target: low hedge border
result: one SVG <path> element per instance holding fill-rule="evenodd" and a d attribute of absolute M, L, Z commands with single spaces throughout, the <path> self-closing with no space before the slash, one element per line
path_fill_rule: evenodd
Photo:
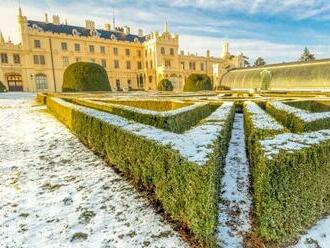
<path fill-rule="evenodd" d="M 293 101 L 283 102 L 286 104 L 293 107 L 298 108 L 311 112 L 329 112 L 330 110 L 330 106 L 327 105 L 322 103 L 322 102 L 308 100 L 306 101 Z"/>
<path fill-rule="evenodd" d="M 89 107 L 106 112 L 124 117 L 131 120 L 149 125 L 169 131 L 179 133 L 181 133 L 189 129 L 197 124 L 201 120 L 211 114 L 219 105 L 216 104 L 200 103 L 193 104 L 182 108 L 170 111 L 164 111 L 160 112 L 147 110 L 113 103 L 108 103 L 90 100 L 76 98 L 71 101 L 83 106 Z"/>
<path fill-rule="evenodd" d="M 254 211 L 257 222 L 257 233 L 267 242 L 276 247 L 295 240 L 301 232 L 316 222 L 324 215 L 330 213 L 330 159 L 329 155 L 330 145 L 330 130 L 323 130 L 302 134 L 295 134 L 291 133 L 279 134 L 274 137 L 257 142 L 254 152 L 254 200 L 255 206 Z"/>
<path fill-rule="evenodd" d="M 313 131 L 330 128 L 330 112 L 312 113 L 308 111 L 289 106 L 285 104 L 280 102 L 275 101 L 273 102 L 266 102 L 266 110 L 276 119 L 293 132 L 298 133 L 300 132 Z"/>
<path fill-rule="evenodd" d="M 216 247 L 216 234 L 218 210 L 218 193 L 220 179 L 231 130 L 235 109 L 233 104 L 225 103 L 214 112 L 215 117 L 212 122 L 207 122 L 183 134 L 175 134 L 142 124 L 129 121 L 121 117 L 69 103 L 63 100 L 55 98 L 48 98 L 47 103 L 48 109 L 71 129 L 83 143 L 107 159 L 121 171 L 132 176 L 136 182 L 153 189 L 157 198 L 161 203 L 164 209 L 174 219 L 188 226 L 197 239 L 206 247 Z M 175 146 L 172 142 L 183 145 L 180 151 L 180 145 Z M 182 149 L 186 149 L 186 154 L 182 155 Z M 189 154 L 196 154 L 197 157 L 190 157 Z M 151 135 L 152 131 L 159 134 Z M 201 155 L 205 158 L 200 160 Z"/>

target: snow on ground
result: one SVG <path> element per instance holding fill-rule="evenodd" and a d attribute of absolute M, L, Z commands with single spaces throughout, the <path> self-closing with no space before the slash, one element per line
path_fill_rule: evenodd
<path fill-rule="evenodd" d="M 233 126 L 232 133 L 225 164 L 224 173 L 224 177 L 222 178 L 221 189 L 221 200 L 219 208 L 219 220 L 218 235 L 220 246 L 226 248 L 236 248 L 243 247 L 243 239 L 242 235 L 250 230 L 249 213 L 251 206 L 251 197 L 249 193 L 249 165 L 246 152 L 243 115 L 236 113 Z"/>
<path fill-rule="evenodd" d="M 32 106 L 32 94 L 0 94 L 0 151 L 0 247 L 57 247 L 177 247 L 188 247 L 163 219 L 157 215 L 142 195 L 135 191 L 133 187 L 119 176 L 99 158 L 81 144 L 73 134 L 40 106 Z"/>
<path fill-rule="evenodd" d="M 297 244 L 291 247 L 292 248 L 329 248 L 330 246 L 330 215 L 325 218 L 321 220 L 304 235 L 302 236 Z"/>

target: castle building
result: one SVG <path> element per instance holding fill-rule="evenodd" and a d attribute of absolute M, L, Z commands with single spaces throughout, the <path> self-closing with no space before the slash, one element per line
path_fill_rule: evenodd
<path fill-rule="evenodd" d="M 86 20 L 85 27 L 80 27 L 61 23 L 59 16 L 53 16 L 50 22 L 46 13 L 44 22 L 28 20 L 19 8 L 18 20 L 21 38 L 20 44 L 13 44 L 10 40 L 6 41 L 0 33 L 0 81 L 11 91 L 28 91 L 35 92 L 39 91 L 54 92 L 61 92 L 63 77 L 66 67 L 75 62 L 81 61 L 98 63 L 104 67 L 107 72 L 113 90 L 156 90 L 159 80 L 166 78 L 172 81 L 175 90 L 182 90 L 186 78 L 193 73 L 207 73 L 211 78 L 216 86 L 221 77 L 228 69 L 244 67 L 244 55 L 234 56 L 229 53 L 228 42 L 224 44 L 221 57 L 211 57 L 209 50 L 204 57 L 191 54 L 186 54 L 182 51 L 179 52 L 179 36 L 169 33 L 167 21 L 162 33 L 154 32 L 145 36 L 140 29 L 137 34 L 132 34 L 129 26 L 119 27 L 106 23 L 103 29 L 96 28 L 94 21 Z"/>

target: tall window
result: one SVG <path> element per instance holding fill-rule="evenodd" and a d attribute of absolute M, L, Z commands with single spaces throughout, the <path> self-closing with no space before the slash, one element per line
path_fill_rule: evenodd
<path fill-rule="evenodd" d="M 204 71 L 204 63 L 201 63 L 200 66 L 200 70 L 203 71 Z"/>
<path fill-rule="evenodd" d="M 170 55 L 174 55 L 174 49 L 172 48 L 170 48 Z"/>
<path fill-rule="evenodd" d="M 165 60 L 165 67 L 167 68 L 171 67 L 171 61 L 169 60 Z"/>
<path fill-rule="evenodd" d="M 43 90 L 48 89 L 48 86 L 47 79 L 46 75 L 42 74 L 37 74 L 35 77 L 36 84 L 36 88 L 39 90 Z"/>
<path fill-rule="evenodd" d="M 35 55 L 33 56 L 34 60 L 34 64 L 37 64 L 35 65 L 39 64 L 44 65 L 45 63 L 45 59 L 44 55 Z"/>
<path fill-rule="evenodd" d="M 103 46 L 100 47 L 100 51 L 103 55 L 105 52 L 105 47 Z"/>
<path fill-rule="evenodd" d="M 149 76 L 149 83 L 152 83 L 152 76 Z"/>
<path fill-rule="evenodd" d="M 161 54 L 164 55 L 165 55 L 165 48 L 163 47 L 161 47 Z"/>
<path fill-rule="evenodd" d="M 116 47 L 114 47 L 113 50 L 114 55 L 118 55 L 118 48 Z"/>
<path fill-rule="evenodd" d="M 148 70 L 148 62 L 146 62 L 146 67 Z"/>
<path fill-rule="evenodd" d="M 126 61 L 126 69 L 131 69 L 131 62 L 130 61 Z"/>
<path fill-rule="evenodd" d="M 80 44 L 76 43 L 74 44 L 74 48 L 76 52 L 80 52 Z"/>
<path fill-rule="evenodd" d="M 151 60 L 150 62 L 150 68 L 152 69 L 153 68 L 153 64 Z"/>
<path fill-rule="evenodd" d="M 34 48 L 41 48 L 41 44 L 40 40 L 34 40 Z"/>
<path fill-rule="evenodd" d="M 142 54 L 141 50 L 138 50 L 137 52 L 137 56 L 140 57 L 142 56 Z"/>
<path fill-rule="evenodd" d="M 114 60 L 114 67 L 115 69 L 119 69 L 119 61 L 118 60 Z"/>
<path fill-rule="evenodd" d="M 121 88 L 120 84 L 120 80 L 118 79 L 116 79 L 116 89 L 118 92 Z"/>
<path fill-rule="evenodd" d="M 67 43 L 66 42 L 62 42 L 61 45 L 62 50 L 67 51 Z"/>
<path fill-rule="evenodd" d="M 101 60 L 101 64 L 105 69 L 106 67 L 106 60 L 104 59 Z"/>
<path fill-rule="evenodd" d="M 1 63 L 8 63 L 8 57 L 6 53 L 1 53 Z"/>
<path fill-rule="evenodd" d="M 125 49 L 125 52 L 126 56 L 130 56 L 130 49 Z"/>
<path fill-rule="evenodd" d="M 184 70 L 185 70 L 185 62 L 181 62 L 181 69 Z"/>
<path fill-rule="evenodd" d="M 14 54 L 13 56 L 13 60 L 15 64 L 20 64 L 20 55 L 18 54 Z"/>
<path fill-rule="evenodd" d="M 65 56 L 63 58 L 63 66 L 65 67 L 69 65 L 69 57 Z"/>
<path fill-rule="evenodd" d="M 139 61 L 137 63 L 137 69 L 140 70 L 142 69 L 142 63 L 143 62 Z"/>
<path fill-rule="evenodd" d="M 131 79 L 128 79 L 127 82 L 128 88 L 130 91 L 132 87 L 131 86 Z"/>
<path fill-rule="evenodd" d="M 94 53 L 95 49 L 94 45 L 89 45 L 89 52 Z"/>

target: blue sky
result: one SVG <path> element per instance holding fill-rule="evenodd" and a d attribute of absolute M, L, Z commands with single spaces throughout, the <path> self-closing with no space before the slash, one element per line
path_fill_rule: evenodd
<path fill-rule="evenodd" d="M 207 49 L 211 50 L 212 55 L 217 56 L 221 53 L 221 43 L 225 40 L 229 40 L 232 53 L 242 52 L 248 56 L 252 62 L 258 56 L 264 57 L 268 63 L 297 60 L 302 50 L 306 45 L 319 58 L 330 57 L 330 0 L 324 0 L 207 0 L 161 0 L 145 1 L 119 0 L 115 1 L 109 0 L 82 0 L 78 1 L 50 0 L 43 1 L 21 0 L 23 12 L 29 19 L 43 20 L 45 11 L 50 16 L 58 13 L 64 22 L 65 17 L 71 25 L 84 25 L 84 19 L 90 19 L 95 20 L 97 26 L 102 27 L 105 22 L 112 22 L 112 8 L 115 8 L 116 21 L 117 25 L 130 25 L 134 31 L 141 27 L 145 33 L 161 30 L 165 17 L 168 20 L 171 32 L 180 34 L 180 48 L 193 53 L 205 54 Z M 0 0 L 0 28 L 6 36 L 11 35 L 13 41 L 18 41 L 16 18 L 18 2 L 10 0 Z"/>

